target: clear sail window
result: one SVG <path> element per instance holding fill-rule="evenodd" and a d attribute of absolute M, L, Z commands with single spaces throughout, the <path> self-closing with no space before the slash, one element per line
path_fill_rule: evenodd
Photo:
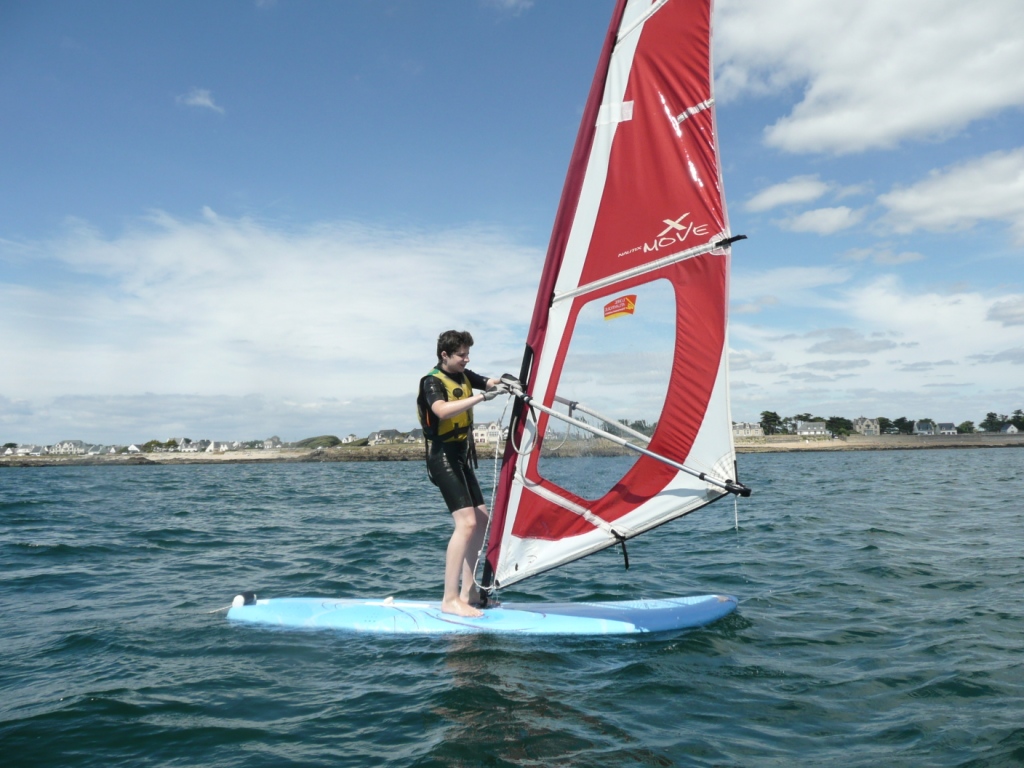
<path fill-rule="evenodd" d="M 670 281 L 657 280 L 593 300 L 580 310 L 556 390 L 555 409 L 575 419 L 643 446 L 656 427 L 667 393 L 675 341 L 675 298 Z M 550 417 L 542 445 L 537 471 L 545 478 L 583 498 L 596 499 L 611 489 L 636 460 L 636 453 L 584 430 Z M 615 461 L 592 462 L 579 460 L 615 456 Z"/>

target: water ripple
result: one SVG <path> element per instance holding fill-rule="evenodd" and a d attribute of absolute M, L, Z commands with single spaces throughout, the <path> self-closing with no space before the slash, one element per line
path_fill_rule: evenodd
<path fill-rule="evenodd" d="M 1020 555 L 1024 453 L 1012 450 L 742 455 L 739 470 L 756 495 L 739 506 L 739 531 L 733 529 L 733 505 L 719 504 L 631 543 L 629 572 L 614 549 L 509 589 L 505 600 L 601 600 L 714 591 L 739 595 L 740 611 L 704 630 L 641 638 L 386 638 L 234 626 L 215 611 L 243 588 L 271 595 L 438 597 L 450 521 L 418 463 L 13 469 L 0 474 L 0 731 L 6 765 L 59 766 L 159 765 L 248 766 L 470 766 L 879 765 L 996 766 L 1024 764 L 1024 665 L 1019 661 L 1024 619 L 1024 562 Z M 552 464 L 550 472 L 580 472 L 601 485 L 620 468 L 614 458 Z"/>

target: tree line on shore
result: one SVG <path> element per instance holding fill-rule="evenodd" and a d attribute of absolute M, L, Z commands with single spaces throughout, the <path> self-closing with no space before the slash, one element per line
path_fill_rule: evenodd
<path fill-rule="evenodd" d="M 797 422 L 824 422 L 826 431 L 834 435 L 845 436 L 855 433 L 853 420 L 838 416 L 822 417 L 806 413 L 783 417 L 773 411 L 762 411 L 760 425 L 766 435 L 797 434 Z M 976 425 L 973 421 L 965 421 L 955 427 L 958 434 L 970 434 L 978 432 L 997 433 L 1011 423 L 1019 432 L 1024 432 L 1024 410 L 1018 409 L 1009 415 L 989 411 L 983 420 Z M 892 419 L 880 415 L 877 419 L 881 434 L 913 434 L 916 424 L 925 422 L 936 428 L 936 422 L 929 418 L 913 420 L 903 417 Z M 323 448 L 341 445 L 343 441 L 331 434 L 303 439 L 294 443 L 282 443 L 279 438 L 269 438 L 279 446 L 299 448 Z M 657 426 L 657 421 L 620 419 L 617 424 L 601 421 L 600 426 L 606 431 L 617 433 L 620 425 L 648 436 L 652 435 Z M 151 440 L 139 446 L 143 452 L 180 450 L 182 443 L 193 443 L 187 438 L 180 440 L 172 439 L 167 441 Z M 232 447 L 239 449 L 265 448 L 268 441 L 255 440 L 242 442 Z M 350 447 L 367 446 L 368 439 L 364 438 L 349 443 Z M 0 446 L 0 450 L 19 448 L 18 443 L 8 442 Z M 128 447 L 119 447 L 118 453 L 128 452 Z"/>
<path fill-rule="evenodd" d="M 826 430 L 835 435 L 849 435 L 855 433 L 853 421 L 844 417 L 832 416 L 825 418 L 806 413 L 782 418 L 776 411 L 762 411 L 760 425 L 766 435 L 796 434 L 798 422 L 824 422 Z M 955 427 L 959 434 L 969 434 L 977 432 L 999 432 L 1006 426 L 1011 424 L 1019 430 L 1024 432 L 1024 410 L 1018 409 L 1010 415 L 988 412 L 984 420 L 976 425 L 973 421 L 965 421 Z M 891 419 L 880 415 L 877 419 L 881 434 L 913 434 L 917 423 L 930 423 L 934 430 L 936 422 L 929 418 L 915 420 L 902 417 Z"/>

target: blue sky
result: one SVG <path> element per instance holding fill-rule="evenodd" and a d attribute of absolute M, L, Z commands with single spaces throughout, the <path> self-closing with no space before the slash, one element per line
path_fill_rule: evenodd
<path fill-rule="evenodd" d="M 433 339 L 443 327 L 469 327 L 477 338 L 472 365 L 485 373 L 517 369 L 540 266 L 571 149 L 612 5 L 610 0 L 295 3 L 279 2 L 25 2 L 0 5 L 0 347 L 0 441 L 128 441 L 184 435 L 217 439 L 285 438 L 412 427 L 414 381 L 432 362 Z M 1024 407 L 1024 115 L 1024 7 L 1014 0 L 863 2 L 719 0 L 715 16 L 718 125 L 732 228 L 751 237 L 735 248 L 730 337 L 734 419 L 756 420 L 760 411 L 971 420 Z"/>

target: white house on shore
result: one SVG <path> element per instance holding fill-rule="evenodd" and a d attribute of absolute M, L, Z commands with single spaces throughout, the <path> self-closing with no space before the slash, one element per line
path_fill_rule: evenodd
<path fill-rule="evenodd" d="M 377 445 L 391 444 L 401 442 L 402 437 L 402 433 L 395 429 L 387 429 L 371 433 L 368 439 L 368 444 L 372 446 Z"/>
<path fill-rule="evenodd" d="M 867 418 L 862 416 L 852 421 L 853 425 L 854 431 L 862 435 L 869 436 L 879 436 L 881 433 L 880 426 L 877 418 Z"/>
<path fill-rule="evenodd" d="M 473 430 L 473 439 L 476 444 L 485 443 L 496 444 L 501 442 L 503 437 L 501 428 L 498 422 L 490 422 L 486 424 L 475 424 Z"/>
<path fill-rule="evenodd" d="M 732 433 L 734 438 L 764 437 L 764 432 L 760 423 L 735 422 L 732 425 Z"/>
<path fill-rule="evenodd" d="M 826 427 L 826 422 L 822 421 L 796 421 L 796 433 L 798 436 L 811 437 L 824 437 L 828 435 Z"/>
<path fill-rule="evenodd" d="M 958 433 L 956 427 L 953 423 L 937 423 L 937 434 L 942 435 L 957 435 Z"/>
<path fill-rule="evenodd" d="M 77 455 L 86 453 L 86 447 L 84 441 L 80 440 L 66 440 L 53 444 L 49 449 L 49 453 L 53 454 L 70 455 Z"/>

